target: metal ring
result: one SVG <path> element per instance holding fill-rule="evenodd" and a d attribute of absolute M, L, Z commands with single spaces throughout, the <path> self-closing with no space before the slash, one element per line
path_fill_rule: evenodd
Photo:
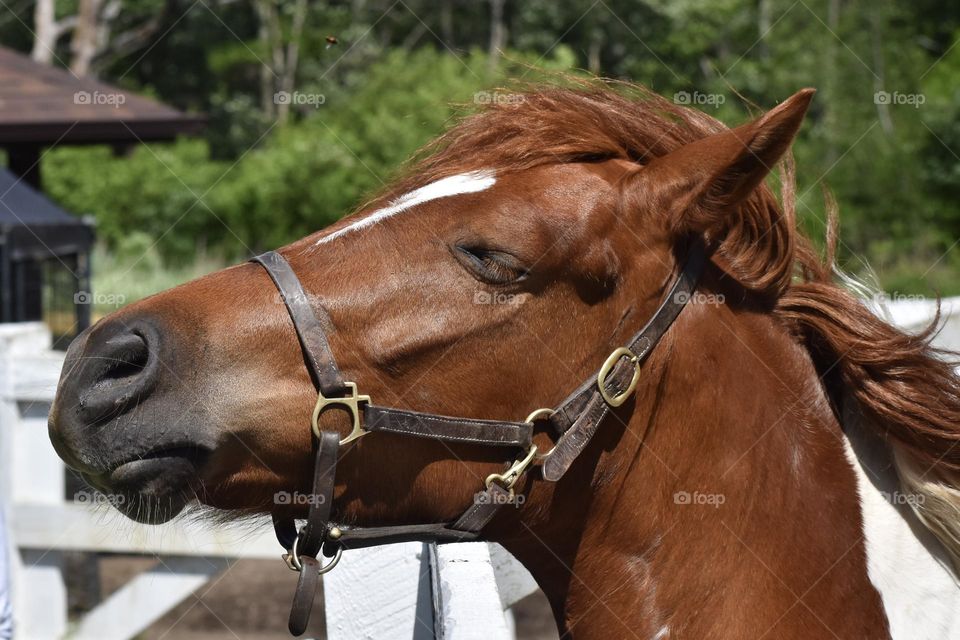
<path fill-rule="evenodd" d="M 302 571 L 302 564 L 299 559 L 298 546 L 303 530 L 301 529 L 294 540 L 293 546 L 290 551 L 290 563 L 295 571 Z"/>
<path fill-rule="evenodd" d="M 318 575 L 322 575 L 332 570 L 337 565 L 341 558 L 343 551 L 343 547 L 338 545 L 335 555 L 331 561 L 325 566 L 321 566 L 318 570 Z"/>
<path fill-rule="evenodd" d="M 290 551 L 290 560 L 288 564 L 296 571 L 302 571 L 303 565 L 299 558 L 298 549 L 298 544 L 301 537 L 302 529 L 294 541 L 292 549 Z M 333 558 L 327 565 L 323 565 L 317 570 L 319 575 L 325 574 L 334 568 L 338 563 L 342 557 L 343 547 L 338 545 L 336 552 Z"/>
<path fill-rule="evenodd" d="M 556 410 L 551 408 L 541 408 L 535 410 L 528 415 L 524 421 L 526 423 L 531 423 L 537 420 L 549 418 L 556 414 Z M 544 453 L 536 453 L 536 460 L 542 461 L 549 457 L 556 448 L 556 443 L 550 450 Z"/>
<path fill-rule="evenodd" d="M 601 367 L 597 377 L 597 384 L 602 397 L 611 407 L 620 407 L 634 391 L 640 378 L 640 368 L 637 355 L 632 352 L 629 348 L 621 347 L 612 352 Z M 627 388 L 623 392 L 611 394 L 606 390 L 606 382 L 612 371 L 623 356 L 628 356 L 634 367 L 634 373 Z"/>
<path fill-rule="evenodd" d="M 546 419 L 552 416 L 556 413 L 556 410 L 549 408 L 541 408 L 533 411 L 525 418 L 524 423 L 531 423 L 537 420 L 542 419 Z"/>

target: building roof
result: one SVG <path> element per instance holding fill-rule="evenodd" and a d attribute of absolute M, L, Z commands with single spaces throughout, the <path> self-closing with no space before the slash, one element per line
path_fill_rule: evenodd
<path fill-rule="evenodd" d="M 14 174 L 0 167 L 0 227 L 66 224 L 71 225 L 82 224 L 80 220 L 73 216 L 42 194 L 32 188 Z"/>
<path fill-rule="evenodd" d="M 41 64 L 15 51 L 0 46 L 0 146 L 22 143 L 45 145 L 56 143 L 128 143 L 174 139 L 177 135 L 198 133 L 205 123 L 203 116 L 187 114 L 147 98 L 86 78 L 79 78 L 66 70 Z"/>
<path fill-rule="evenodd" d="M 22 259 L 27 257 L 46 258 L 56 255 L 84 252 L 88 250 L 93 241 L 93 231 L 90 225 L 67 212 L 45 196 L 31 187 L 24 181 L 5 169 L 0 169 L 0 248 L 5 247 L 12 259 Z"/>

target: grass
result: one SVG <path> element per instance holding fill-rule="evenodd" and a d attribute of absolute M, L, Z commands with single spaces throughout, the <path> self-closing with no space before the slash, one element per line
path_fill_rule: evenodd
<path fill-rule="evenodd" d="M 92 285 L 94 307 L 93 314 L 96 319 L 112 312 L 121 307 L 227 266 L 226 260 L 207 255 L 196 255 L 192 261 L 177 263 L 164 261 L 153 251 L 149 249 L 141 253 L 131 252 L 115 253 L 98 246 L 95 250 L 92 261 L 93 280 Z"/>

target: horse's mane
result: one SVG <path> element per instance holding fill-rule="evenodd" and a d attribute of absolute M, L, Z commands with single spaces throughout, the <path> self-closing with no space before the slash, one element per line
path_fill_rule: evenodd
<path fill-rule="evenodd" d="M 869 422 L 892 444 L 903 484 L 925 496 L 916 506 L 920 517 L 946 544 L 955 558 L 960 558 L 960 442 L 960 385 L 949 355 L 930 346 L 938 321 L 919 334 L 905 333 L 877 316 L 861 299 L 834 281 L 837 208 L 828 196 L 828 227 L 826 249 L 822 258 L 796 225 L 796 195 L 792 158 L 780 166 L 779 198 L 763 184 L 742 204 L 717 252 L 725 270 L 747 289 L 773 299 L 772 312 L 806 346 L 832 398 L 852 396 Z M 423 149 L 403 174 L 378 200 L 390 198 L 443 177 L 473 170 L 517 171 L 545 164 L 623 159 L 643 164 L 690 142 L 727 129 L 721 122 L 697 110 L 677 105 L 640 86 L 606 81 L 568 79 L 563 84 L 496 93 L 497 100 L 465 118 Z"/>

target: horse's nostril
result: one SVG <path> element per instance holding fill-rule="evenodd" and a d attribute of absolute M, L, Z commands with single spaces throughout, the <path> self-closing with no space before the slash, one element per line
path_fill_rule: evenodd
<path fill-rule="evenodd" d="M 105 343 L 106 350 L 101 356 L 105 361 L 105 367 L 94 384 L 112 380 L 120 380 L 136 376 L 143 372 L 147 365 L 150 357 L 149 348 L 144 337 L 136 332 L 115 337 Z"/>
<path fill-rule="evenodd" d="M 89 339 L 82 357 L 85 362 L 84 370 L 77 378 L 78 407 L 85 422 L 94 423 L 117 416 L 144 400 L 154 387 L 158 372 L 158 359 L 156 354 L 159 338 L 155 330 L 141 321 L 136 329 L 122 327 L 120 331 L 108 333 L 108 338 L 101 340 Z M 117 329 L 106 325 L 105 330 Z"/>

